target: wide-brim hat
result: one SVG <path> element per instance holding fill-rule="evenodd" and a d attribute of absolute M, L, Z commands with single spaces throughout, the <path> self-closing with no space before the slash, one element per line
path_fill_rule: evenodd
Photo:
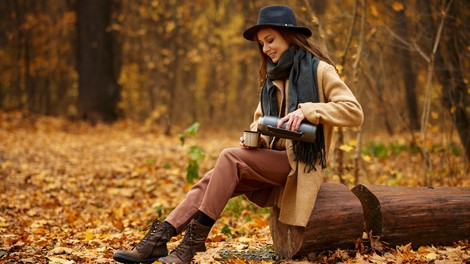
<path fill-rule="evenodd" d="M 258 17 L 258 20 L 256 25 L 245 30 L 243 34 L 244 38 L 248 40 L 253 41 L 255 36 L 260 29 L 268 27 L 279 28 L 283 28 L 298 32 L 307 36 L 309 38 L 312 34 L 311 30 L 305 27 L 297 26 L 296 18 L 294 13 L 292 9 L 288 6 L 267 6 L 260 9 Z"/>

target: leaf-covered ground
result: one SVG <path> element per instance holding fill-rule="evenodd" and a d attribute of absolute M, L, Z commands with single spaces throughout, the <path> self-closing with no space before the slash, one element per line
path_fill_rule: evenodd
<path fill-rule="evenodd" d="M 183 198 L 190 185 L 186 183 L 185 175 L 188 145 L 202 145 L 207 155 L 200 168 L 202 172 L 211 169 L 221 148 L 238 145 L 238 138 L 234 136 L 200 135 L 181 146 L 177 136 L 171 137 L 162 136 L 158 129 L 140 126 L 130 122 L 120 122 L 111 126 L 99 125 L 92 127 L 82 123 L 72 123 L 62 119 L 46 117 L 29 117 L 19 113 L 10 114 L 0 113 L 0 263 L 113 263 L 112 256 L 117 249 L 128 249 L 145 234 L 145 227 L 156 217 L 164 218 Z M 211 232 L 207 243 L 208 251 L 196 256 L 196 263 L 425 263 L 464 263 L 470 261 L 470 246 L 467 241 L 461 241 L 450 247 L 423 247 L 413 250 L 408 244 L 376 253 L 365 244 L 360 249 L 317 252 L 298 260 L 277 260 L 272 251 L 272 242 L 269 232 L 267 210 L 257 208 L 242 198 L 231 199 L 221 218 Z M 394 162 L 403 158 L 395 157 L 382 160 L 367 157 L 369 174 L 374 173 L 376 181 L 372 183 L 393 179 L 401 184 L 416 185 L 418 180 L 409 175 L 412 168 L 400 171 Z M 457 186 L 470 187 L 465 175 L 454 174 L 452 179 Z M 182 237 L 172 239 L 170 249 L 176 246 Z M 456 159 L 457 169 L 462 169 L 463 164 Z M 391 171 L 397 174 L 390 178 Z"/>

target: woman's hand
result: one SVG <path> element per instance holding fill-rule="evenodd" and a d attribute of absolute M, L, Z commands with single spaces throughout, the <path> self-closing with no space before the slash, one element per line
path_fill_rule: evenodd
<path fill-rule="evenodd" d="M 281 118 L 277 125 L 278 129 L 279 128 L 281 127 L 283 123 L 287 122 L 286 128 L 287 130 L 298 131 L 302 121 L 306 118 L 305 117 L 301 109 L 300 108 L 292 112 Z"/>

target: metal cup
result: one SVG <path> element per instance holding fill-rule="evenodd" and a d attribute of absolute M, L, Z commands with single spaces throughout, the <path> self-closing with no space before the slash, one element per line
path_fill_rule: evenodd
<path fill-rule="evenodd" d="M 245 146 L 252 147 L 259 147 L 259 144 L 260 132 L 255 131 L 245 130 L 243 133 L 244 140 L 245 142 Z"/>

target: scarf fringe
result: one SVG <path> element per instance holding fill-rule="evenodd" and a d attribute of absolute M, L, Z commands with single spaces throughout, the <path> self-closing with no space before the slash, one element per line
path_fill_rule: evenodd
<path fill-rule="evenodd" d="M 322 169 L 326 169 L 326 154 L 324 142 L 323 126 L 319 125 L 317 128 L 317 135 L 315 143 L 310 143 L 298 141 L 293 141 L 293 150 L 295 154 L 295 160 L 306 164 L 304 171 L 305 172 L 309 173 L 312 169 L 316 171 L 317 170 L 316 166 L 319 162 Z"/>

